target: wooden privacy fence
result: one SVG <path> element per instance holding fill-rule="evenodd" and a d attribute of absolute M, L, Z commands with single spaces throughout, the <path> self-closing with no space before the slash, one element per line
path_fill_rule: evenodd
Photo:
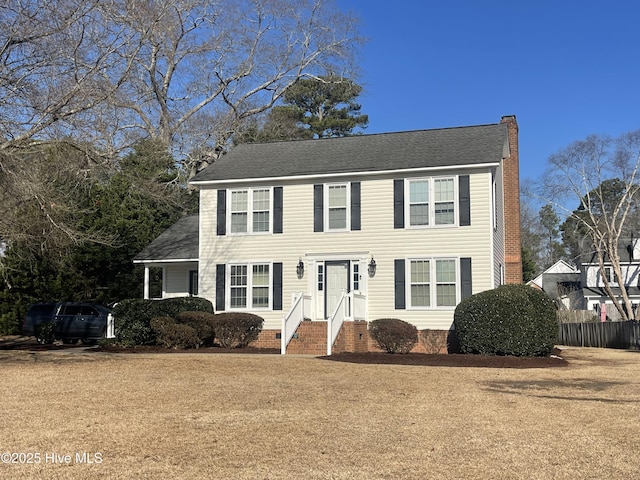
<path fill-rule="evenodd" d="M 631 349 L 640 350 L 640 322 L 631 320 L 633 321 L 601 322 L 559 323 L 559 338 L 558 343 L 561 345 L 590 347 Z"/>

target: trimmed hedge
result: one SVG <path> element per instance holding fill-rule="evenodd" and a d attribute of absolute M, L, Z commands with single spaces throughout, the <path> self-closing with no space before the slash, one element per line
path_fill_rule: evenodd
<path fill-rule="evenodd" d="M 371 322 L 369 327 L 371 335 L 380 347 L 388 353 L 395 353 L 406 354 L 414 347 L 418 340 L 418 331 L 415 326 L 399 319 L 391 318 L 377 319 Z"/>
<path fill-rule="evenodd" d="M 554 303 L 544 292 L 525 285 L 504 285 L 494 289 L 479 293 L 465 299 L 456 307 L 454 315 L 454 327 L 462 353 L 474 353 L 486 355 L 541 356 L 550 355 L 557 340 L 558 330 Z"/>
<path fill-rule="evenodd" d="M 171 317 L 156 317 L 150 320 L 150 325 L 152 329 L 157 336 L 157 342 L 162 345 L 168 348 L 179 349 L 198 348 L 201 342 L 195 329 L 187 325 L 176 323 Z"/>
<path fill-rule="evenodd" d="M 187 325 L 191 327 L 195 330 L 201 345 L 208 346 L 213 346 L 215 334 L 215 316 L 213 313 L 202 311 L 188 311 L 178 313 L 175 318 L 176 323 Z"/>
<path fill-rule="evenodd" d="M 156 336 L 150 325 L 150 320 L 155 317 L 168 317 L 175 318 L 180 312 L 191 311 L 200 311 L 213 313 L 213 306 L 210 301 L 197 297 L 178 297 L 172 298 L 155 300 L 135 299 L 128 299 L 118 303 L 113 309 L 115 324 L 116 343 L 127 346 L 155 344 Z"/>
<path fill-rule="evenodd" d="M 264 321 L 261 317 L 253 314 L 241 312 L 228 312 L 214 315 L 213 324 L 216 338 L 221 347 L 228 348 L 245 348 L 253 341 L 257 339 L 262 329 Z"/>

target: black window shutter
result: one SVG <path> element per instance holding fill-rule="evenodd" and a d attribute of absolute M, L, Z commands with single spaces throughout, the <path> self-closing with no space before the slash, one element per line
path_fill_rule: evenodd
<path fill-rule="evenodd" d="M 274 187 L 274 204 L 273 233 L 278 234 L 283 233 L 283 187 Z"/>
<path fill-rule="evenodd" d="M 405 278 L 405 259 L 394 259 L 394 269 L 395 303 L 395 309 L 399 309 L 404 310 L 406 307 Z"/>
<path fill-rule="evenodd" d="M 395 179 L 394 182 L 394 228 L 398 229 L 400 228 L 404 228 L 404 179 Z"/>
<path fill-rule="evenodd" d="M 314 232 L 323 232 L 323 184 L 315 184 L 314 187 Z"/>
<path fill-rule="evenodd" d="M 361 230 L 361 182 L 351 182 L 351 230 Z"/>
<path fill-rule="evenodd" d="M 223 311 L 225 310 L 225 280 L 226 268 L 225 264 L 217 264 L 216 267 L 216 312 Z"/>
<path fill-rule="evenodd" d="M 462 299 L 472 296 L 472 275 L 471 258 L 460 258 L 461 278 L 461 295 Z"/>
<path fill-rule="evenodd" d="M 471 225 L 470 208 L 470 192 L 469 175 L 460 175 L 459 178 L 459 186 L 458 184 L 459 192 L 459 222 L 460 226 L 467 226 Z"/>
<path fill-rule="evenodd" d="M 283 264 L 281 263 L 277 262 L 273 264 L 273 277 L 272 306 L 273 310 L 283 310 Z"/>
<path fill-rule="evenodd" d="M 217 191 L 217 235 L 226 235 L 226 189 L 221 189 Z"/>

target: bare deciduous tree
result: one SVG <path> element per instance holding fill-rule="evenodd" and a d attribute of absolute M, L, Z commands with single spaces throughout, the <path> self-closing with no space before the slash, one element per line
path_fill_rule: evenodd
<path fill-rule="evenodd" d="M 633 308 L 625 287 L 628 283 L 626 276 L 627 272 L 622 268 L 619 251 L 621 237 L 630 233 L 628 222 L 634 212 L 640 188 L 638 175 L 640 166 L 640 130 L 626 134 L 615 140 L 601 136 L 589 136 L 585 140 L 576 142 L 549 157 L 549 165 L 543 181 L 543 190 L 546 197 L 555 200 L 557 206 L 566 211 L 571 219 L 586 238 L 592 254 L 597 258 L 605 290 L 624 320 L 633 317 Z M 612 283 L 605 273 L 605 266 L 607 262 L 611 265 L 615 282 L 620 288 L 619 294 L 613 290 Z M 562 206 L 578 200 L 578 207 L 575 211 Z M 640 307 L 636 312 L 636 317 L 640 318 Z M 615 183 L 615 192 L 608 188 Z"/>
<path fill-rule="evenodd" d="M 25 165 L 47 141 L 63 140 L 92 146 L 98 153 L 90 155 L 107 163 L 142 138 L 158 139 L 182 162 L 187 176 L 195 173 L 214 160 L 226 148 L 231 134 L 247 119 L 270 108 L 297 79 L 306 76 L 318 77 L 330 72 L 354 78 L 353 66 L 354 54 L 360 40 L 355 19 L 339 11 L 331 0 L 70 0 L 43 1 L 8 0 L 0 6 L 0 202 L 5 210 L 10 195 L 12 209 L 33 200 L 37 184 L 30 185 Z M 20 224 L 9 220 L 0 223 L 0 238 L 10 241 L 18 236 Z M 43 211 L 45 220 L 65 232 L 73 228 L 53 210 Z M 43 201 L 43 209 L 52 202 Z"/>
<path fill-rule="evenodd" d="M 119 91 L 114 105 L 129 121 L 125 126 L 133 132 L 161 139 L 167 145 L 172 146 L 192 174 L 209 164 L 207 156 L 197 159 L 187 154 L 197 151 L 217 152 L 224 148 L 231 135 L 244 120 L 270 108 L 296 80 L 304 76 L 318 76 L 327 71 L 349 71 L 352 67 L 354 48 L 359 41 L 354 19 L 336 11 L 329 0 L 235 0 L 231 1 L 185 0 L 170 2 L 135 2 L 114 0 L 111 9 L 113 22 L 122 25 L 128 36 L 138 41 L 133 74 Z"/>

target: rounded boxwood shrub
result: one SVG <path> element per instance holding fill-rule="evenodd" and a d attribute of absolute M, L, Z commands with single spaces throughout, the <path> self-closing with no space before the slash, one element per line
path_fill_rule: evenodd
<path fill-rule="evenodd" d="M 178 323 L 171 317 L 156 317 L 150 320 L 150 325 L 156 336 L 156 342 L 168 348 L 179 349 L 198 348 L 201 343 L 200 339 L 197 334 L 196 330 L 191 326 Z"/>
<path fill-rule="evenodd" d="M 461 352 L 488 355 L 538 356 L 549 356 L 557 340 L 558 330 L 554 303 L 544 292 L 525 285 L 504 285 L 497 288 L 479 293 L 465 299 L 456 307 L 454 315 L 454 326 Z"/>
<path fill-rule="evenodd" d="M 203 311 L 188 311 L 184 312 L 178 313 L 175 318 L 176 323 L 187 325 L 194 328 L 200 340 L 201 345 L 209 346 L 213 345 L 215 333 L 214 326 L 215 314 Z"/>
<path fill-rule="evenodd" d="M 257 339 L 262 328 L 264 321 L 261 317 L 253 314 L 241 312 L 228 312 L 214 315 L 213 324 L 216 338 L 221 347 L 228 348 L 245 348 L 253 341 Z"/>
<path fill-rule="evenodd" d="M 414 347 L 418 340 L 418 331 L 415 326 L 399 319 L 393 318 L 383 318 L 372 321 L 369 326 L 370 333 L 381 349 L 385 350 L 388 353 L 397 353 L 406 354 Z"/>

